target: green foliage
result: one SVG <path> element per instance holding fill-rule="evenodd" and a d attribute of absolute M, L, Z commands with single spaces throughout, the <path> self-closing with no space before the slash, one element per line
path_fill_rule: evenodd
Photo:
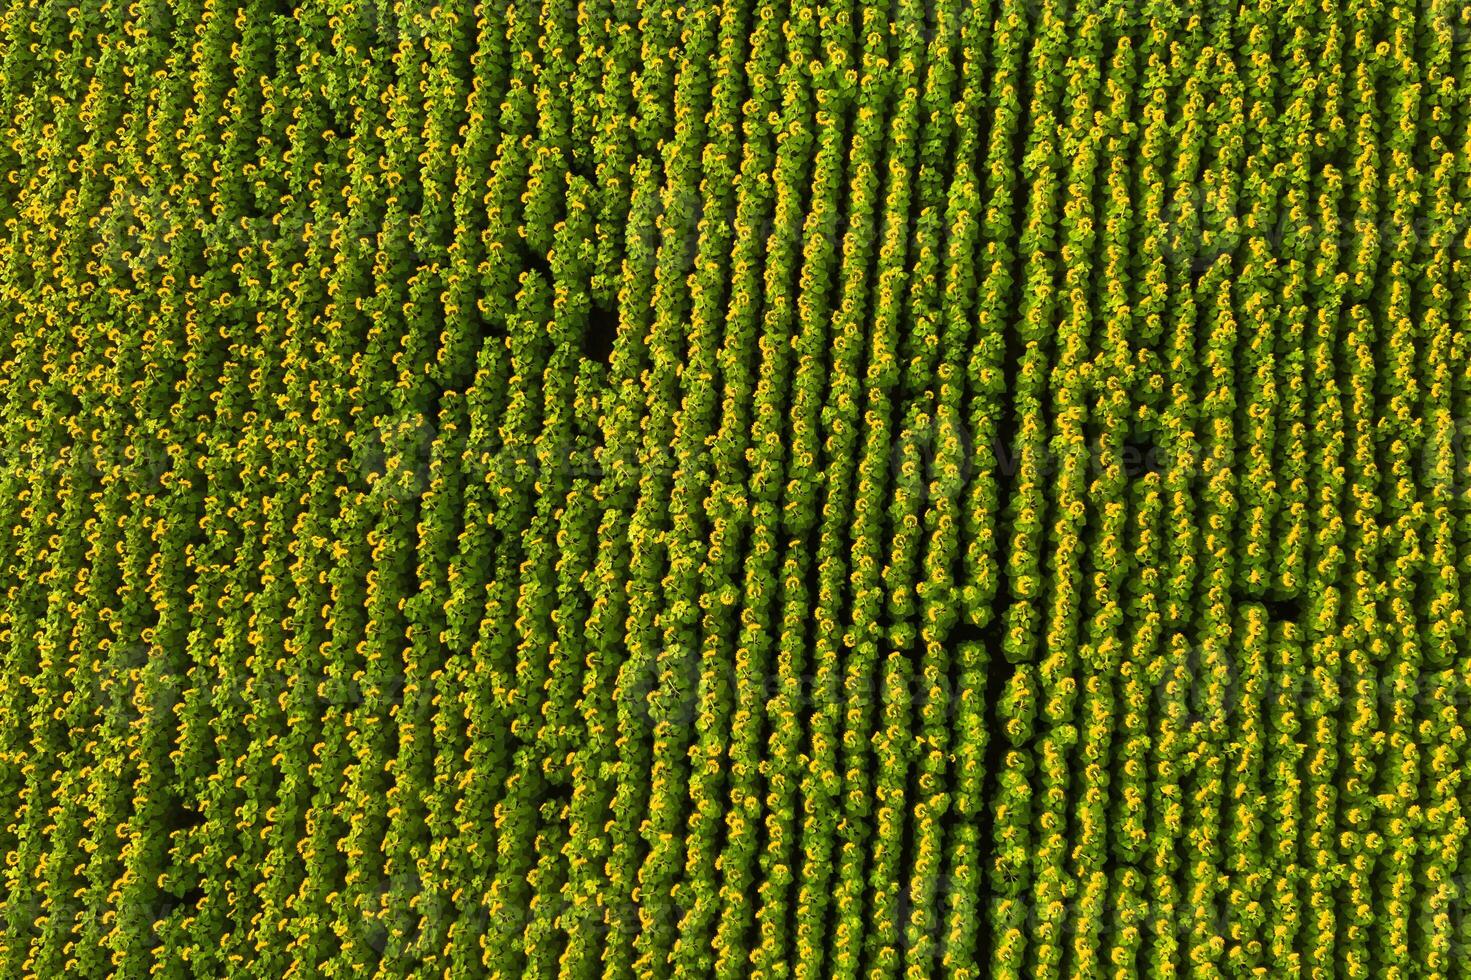
<path fill-rule="evenodd" d="M 28 0 L 0 14 L 0 571 L 0 977 L 663 977 L 1462 976 L 1471 957 L 1465 766 L 1471 663 L 1461 573 L 1471 574 L 1471 86 L 1471 11 L 1453 0 L 1079 3 L 1070 0 L 693 2 L 621 0 L 87 3 Z"/>

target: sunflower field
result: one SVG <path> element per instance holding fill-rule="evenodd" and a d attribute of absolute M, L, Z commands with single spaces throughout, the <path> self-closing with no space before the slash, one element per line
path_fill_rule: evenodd
<path fill-rule="evenodd" d="M 1471 975 L 1471 637 L 1462 582 L 1471 590 L 1471 5 L 1465 0 L 156 0 L 11 0 L 0 27 L 0 978 L 821 978 L 1460 977 Z"/>

